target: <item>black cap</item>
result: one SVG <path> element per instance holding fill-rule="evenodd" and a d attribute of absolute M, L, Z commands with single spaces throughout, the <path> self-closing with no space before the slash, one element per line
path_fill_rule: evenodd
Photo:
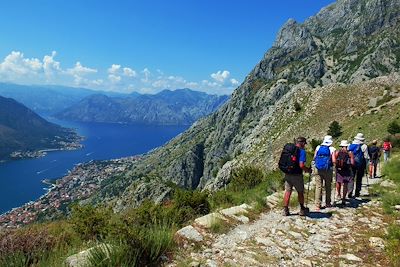
<path fill-rule="evenodd" d="M 307 141 L 305 137 L 301 137 L 301 136 L 297 138 L 296 141 L 298 143 L 303 143 L 307 144 Z"/>

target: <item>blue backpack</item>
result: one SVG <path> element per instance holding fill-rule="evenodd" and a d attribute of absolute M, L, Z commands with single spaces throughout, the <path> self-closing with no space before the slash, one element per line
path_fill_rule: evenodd
<path fill-rule="evenodd" d="M 364 154 L 361 148 L 361 145 L 359 144 L 351 144 L 349 147 L 349 151 L 351 151 L 353 153 L 354 157 L 355 165 L 358 167 L 362 166 L 365 162 Z"/>
<path fill-rule="evenodd" d="M 323 146 L 321 145 L 317 152 L 315 159 L 315 165 L 318 170 L 327 170 L 331 167 L 332 167 L 331 155 L 330 150 L 328 146 Z"/>

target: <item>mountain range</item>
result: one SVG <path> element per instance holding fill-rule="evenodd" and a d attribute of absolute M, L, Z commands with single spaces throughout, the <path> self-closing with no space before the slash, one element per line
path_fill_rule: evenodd
<path fill-rule="evenodd" d="M 69 129 L 64 128 L 47 121 L 25 106 L 10 98 L 5 98 L 0 96 L 0 159 L 5 159 L 9 158 L 11 153 L 17 151 L 21 151 L 21 153 L 28 151 L 35 151 L 43 149 L 55 149 L 66 148 L 79 139 L 75 132 Z"/>
<path fill-rule="evenodd" d="M 74 121 L 95 122 L 128 123 L 140 124 L 173 125 L 189 125 L 198 119 L 211 113 L 227 101 L 228 96 L 222 96 L 212 95 L 187 89 L 178 89 L 173 91 L 169 90 L 164 90 L 159 93 L 152 95 L 148 94 L 144 95 L 137 95 L 129 97 L 111 97 L 101 94 L 89 95 L 76 104 L 56 114 L 57 118 Z"/>
<path fill-rule="evenodd" d="M 299 135 L 317 139 L 325 135 L 331 122 L 336 120 L 343 125 L 344 138 L 351 139 L 359 130 L 376 138 L 385 136 L 384 125 L 391 119 L 399 119 L 399 107 L 398 102 L 400 83 L 400 2 L 387 0 L 338 0 L 301 24 L 292 19 L 288 20 L 278 32 L 275 42 L 238 88 L 233 93 L 229 101 L 208 117 L 198 120 L 185 132 L 162 147 L 147 154 L 121 177 L 113 177 L 89 200 L 94 203 L 107 202 L 117 210 L 141 203 L 145 197 L 160 200 L 159 195 L 166 196 L 171 182 L 183 188 L 216 190 L 229 183 L 230 175 L 233 170 L 245 165 L 255 165 L 267 170 L 276 168 L 277 156 L 283 145 Z M 378 107 L 369 106 L 371 100 Z"/>
<path fill-rule="evenodd" d="M 109 177 L 99 185 L 99 189 L 83 202 L 88 203 L 106 203 L 118 211 L 141 204 L 145 199 L 160 201 L 168 197 L 172 187 L 213 191 L 224 187 L 230 180 L 232 171 L 243 166 L 250 165 L 269 170 L 276 168 L 277 157 L 284 144 L 301 135 L 311 139 L 321 139 L 326 133 L 331 122 L 337 120 L 342 126 L 343 133 L 341 138 L 350 140 L 358 132 L 363 132 L 367 138 L 384 138 L 387 123 L 400 118 L 400 2 L 388 0 L 338 0 L 301 24 L 292 19 L 288 20 L 279 31 L 274 43 L 228 100 L 213 113 L 195 122 L 189 129 L 161 147 L 142 155 L 140 159 L 130 162 L 122 174 Z M 103 96 L 94 96 L 96 100 L 108 103 L 110 111 L 115 112 L 123 101 Z M 108 168 L 105 161 L 100 168 Z M 157 121 L 157 117 L 152 117 L 152 121 Z"/>

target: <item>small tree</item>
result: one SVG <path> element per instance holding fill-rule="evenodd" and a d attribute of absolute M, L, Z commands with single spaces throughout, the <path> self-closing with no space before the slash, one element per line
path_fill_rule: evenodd
<path fill-rule="evenodd" d="M 330 135 L 334 138 L 340 137 L 342 134 L 342 130 L 341 132 L 342 126 L 338 123 L 340 122 L 334 121 L 329 125 L 328 135 Z"/>
<path fill-rule="evenodd" d="M 392 121 L 388 126 L 387 128 L 387 132 L 393 135 L 397 133 L 400 133 L 400 126 L 396 121 Z"/>
<path fill-rule="evenodd" d="M 296 112 L 297 112 L 301 111 L 302 108 L 299 102 L 296 101 L 294 104 L 294 108 Z"/>

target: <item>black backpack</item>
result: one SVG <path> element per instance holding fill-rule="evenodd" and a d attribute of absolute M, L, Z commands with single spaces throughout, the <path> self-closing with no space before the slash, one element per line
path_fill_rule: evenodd
<path fill-rule="evenodd" d="M 279 169 L 285 173 L 290 174 L 301 174 L 302 170 L 299 165 L 300 150 L 296 145 L 292 143 L 289 143 L 284 146 L 279 161 Z"/>
<path fill-rule="evenodd" d="M 336 167 L 338 171 L 344 171 L 349 170 L 350 164 L 350 158 L 348 152 L 343 151 L 339 151 L 338 154 L 336 161 Z"/>
<path fill-rule="evenodd" d="M 373 160 L 377 160 L 379 155 L 379 148 L 376 146 L 372 146 L 368 148 L 369 152 L 370 159 Z"/>

